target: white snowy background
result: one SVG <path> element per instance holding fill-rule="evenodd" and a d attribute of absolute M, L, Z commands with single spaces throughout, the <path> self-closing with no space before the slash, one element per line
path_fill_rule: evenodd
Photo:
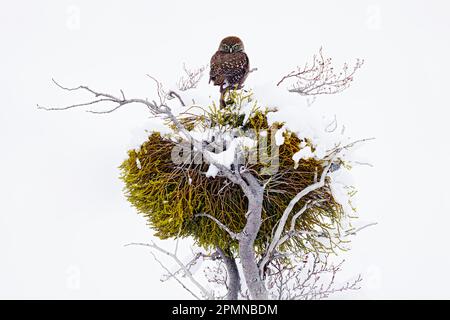
<path fill-rule="evenodd" d="M 340 126 L 345 125 L 347 134 L 355 138 L 377 137 L 357 151 L 375 167 L 358 167 L 353 172 L 358 191 L 356 203 L 362 222 L 378 221 L 378 225 L 364 230 L 355 238 L 339 279 L 343 281 L 361 273 L 365 280 L 361 290 L 333 297 L 345 299 L 450 298 L 450 259 L 448 232 L 450 213 L 448 182 L 450 175 L 447 165 L 450 159 L 448 139 L 449 104 L 448 85 L 450 46 L 449 4 L 445 1 L 216 1 L 27 1 L 1 2 L 0 19 L 1 48 L 0 55 L 0 298 L 56 298 L 65 299 L 96 298 L 154 299 L 191 298 L 175 283 L 160 283 L 162 270 L 145 248 L 123 246 L 128 242 L 152 240 L 152 232 L 123 196 L 118 166 L 125 159 L 128 148 L 139 142 L 145 130 L 153 126 L 144 107 L 128 106 L 110 115 L 92 115 L 79 110 L 52 113 L 36 110 L 36 104 L 61 105 L 84 101 L 85 96 L 59 91 L 51 82 L 52 76 L 67 86 L 86 84 L 103 91 L 118 92 L 122 88 L 128 96 L 154 97 L 154 85 L 144 74 L 149 73 L 171 86 L 181 73 L 183 61 L 189 66 L 205 65 L 225 35 L 238 35 L 243 39 L 252 65 L 259 70 L 249 76 L 248 86 L 274 82 L 298 64 L 302 64 L 322 47 L 338 66 L 357 57 L 365 59 L 365 65 L 357 75 L 351 88 L 337 95 L 319 97 L 310 111 L 330 119 L 336 115 Z M 305 108 L 305 101 L 298 96 L 299 108 Z M 291 122 L 299 115 L 293 110 Z"/>

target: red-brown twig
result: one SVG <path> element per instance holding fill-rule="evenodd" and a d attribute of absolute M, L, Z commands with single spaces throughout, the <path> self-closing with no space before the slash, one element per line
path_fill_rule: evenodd
<path fill-rule="evenodd" d="M 337 73 L 332 65 L 332 59 L 323 57 L 322 48 L 320 48 L 318 55 L 314 55 L 312 63 L 307 63 L 302 67 L 298 66 L 296 70 L 292 71 L 283 77 L 277 84 L 277 87 L 289 79 L 296 80 L 287 91 L 297 93 L 304 96 L 314 96 L 322 94 L 333 94 L 341 92 L 349 87 L 357 70 L 363 65 L 364 61 L 365 60 L 357 59 L 354 66 L 351 69 L 347 63 L 345 63 L 341 71 Z"/>

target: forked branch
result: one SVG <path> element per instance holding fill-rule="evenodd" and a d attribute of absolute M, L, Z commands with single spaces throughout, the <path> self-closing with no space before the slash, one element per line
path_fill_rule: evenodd
<path fill-rule="evenodd" d="M 259 264 L 261 274 L 263 274 L 265 267 L 271 258 L 272 255 L 279 244 L 284 229 L 290 215 L 293 209 L 298 202 L 304 197 L 315 190 L 322 188 L 325 184 L 325 179 L 333 162 L 334 161 L 330 160 L 329 164 L 324 168 L 319 181 L 307 187 L 298 193 L 290 202 L 284 211 L 278 223 L 277 228 L 269 245 L 264 255 Z M 307 209 L 309 204 L 307 203 L 298 213 L 297 218 Z"/>
<path fill-rule="evenodd" d="M 175 254 L 168 251 L 160 247 L 153 242 L 151 243 L 130 243 L 125 246 L 130 246 L 132 245 L 149 247 L 158 251 L 168 256 L 173 259 L 176 263 L 182 270 L 185 276 L 187 276 L 192 283 L 198 288 L 207 299 L 214 299 L 212 293 L 207 290 L 194 278 L 192 273 L 180 259 Z M 169 272 L 171 277 L 178 279 L 175 274 Z M 163 266 L 161 262 L 158 259 L 157 261 L 168 271 L 168 269 Z"/>
<path fill-rule="evenodd" d="M 198 85 L 204 74 L 204 72 L 207 66 L 202 66 L 198 68 L 192 68 L 194 69 L 187 68 L 185 64 L 183 64 L 183 69 L 185 73 L 179 80 L 177 84 L 178 89 L 181 91 L 185 91 L 196 88 Z"/>
<path fill-rule="evenodd" d="M 107 93 L 103 93 L 83 85 L 71 88 L 63 86 L 53 79 L 54 84 L 66 91 L 82 91 L 87 92 L 94 96 L 94 99 L 85 103 L 76 104 L 62 107 L 46 107 L 38 105 L 39 109 L 50 111 L 58 111 L 87 106 L 92 106 L 97 105 L 103 102 L 107 102 L 116 105 L 113 107 L 103 111 L 87 110 L 87 112 L 98 114 L 112 113 L 125 105 L 136 103 L 146 106 L 150 112 L 154 115 L 160 116 L 165 118 L 172 122 L 177 132 L 180 134 L 198 150 L 200 151 L 207 162 L 215 166 L 232 182 L 240 186 L 247 197 L 252 197 L 253 194 L 248 184 L 241 176 L 239 172 L 231 170 L 214 159 L 210 152 L 205 149 L 200 141 L 194 139 L 190 133 L 174 114 L 166 102 L 172 98 L 176 98 L 183 107 L 184 103 L 179 94 L 173 91 L 165 92 L 162 87 L 162 84 L 152 76 L 146 75 L 155 82 L 159 101 L 135 98 L 131 99 L 127 99 L 122 89 L 120 97 Z"/>
<path fill-rule="evenodd" d="M 354 65 L 351 68 L 346 62 L 343 66 L 341 71 L 336 72 L 332 64 L 332 58 L 324 58 L 321 47 L 318 54 L 313 56 L 312 62 L 306 63 L 303 67 L 299 66 L 297 68 L 286 75 L 277 83 L 277 86 L 281 85 L 284 81 L 290 80 L 294 80 L 294 83 L 288 89 L 289 92 L 297 93 L 303 96 L 314 96 L 324 94 L 333 94 L 341 92 L 349 87 L 357 70 L 360 69 L 364 62 L 362 59 L 357 59 Z"/>

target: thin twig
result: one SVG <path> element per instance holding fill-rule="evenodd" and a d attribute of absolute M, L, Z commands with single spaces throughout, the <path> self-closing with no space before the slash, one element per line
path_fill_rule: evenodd
<path fill-rule="evenodd" d="M 153 252 L 150 252 L 153 257 L 168 274 L 178 282 L 181 286 L 198 300 L 200 300 L 201 299 L 181 281 L 175 274 L 171 273 L 169 269 L 159 260 Z"/>
<path fill-rule="evenodd" d="M 234 232 L 216 218 L 210 215 L 211 214 L 202 213 L 198 213 L 200 214 L 196 214 L 195 217 L 206 217 L 214 221 L 220 228 L 228 233 L 232 239 L 238 240 L 239 239 L 239 235 L 238 234 Z"/>
<path fill-rule="evenodd" d="M 179 266 L 183 271 L 184 273 L 190 280 L 203 294 L 203 295 L 209 299 L 213 299 L 214 298 L 211 293 L 207 290 L 195 279 L 190 271 L 186 267 L 179 259 L 176 255 L 165 250 L 153 243 L 130 243 L 124 246 L 133 246 L 131 245 L 140 246 L 144 246 L 149 247 L 155 249 L 168 256 L 172 258 Z"/>
<path fill-rule="evenodd" d="M 319 181 L 305 188 L 296 195 L 290 202 L 284 211 L 278 223 L 278 225 L 271 242 L 259 264 L 260 270 L 262 273 L 265 267 L 265 266 L 269 260 L 279 241 L 289 216 L 295 205 L 305 196 L 311 192 L 317 190 L 325 185 L 325 179 L 331 166 L 333 162 L 331 161 L 323 170 L 321 177 Z"/>
<path fill-rule="evenodd" d="M 302 67 L 298 66 L 296 70 L 290 72 L 286 75 L 282 77 L 277 86 L 281 85 L 285 81 L 289 79 L 294 79 L 296 82 L 287 90 L 290 92 L 297 93 L 304 96 L 314 96 L 324 94 L 333 94 L 341 92 L 349 87 L 357 70 L 361 68 L 365 60 L 357 59 L 353 68 L 350 68 L 346 62 L 340 72 L 335 72 L 333 67 L 331 58 L 324 58 L 321 47 L 318 55 L 314 55 L 311 63 L 307 63 Z"/>

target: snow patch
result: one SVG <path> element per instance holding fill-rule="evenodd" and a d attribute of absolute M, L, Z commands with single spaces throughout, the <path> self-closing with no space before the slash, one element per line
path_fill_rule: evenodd
<path fill-rule="evenodd" d="M 227 148 L 224 152 L 216 153 L 208 152 L 210 156 L 215 162 L 224 166 L 230 168 L 234 161 L 235 155 L 245 147 L 250 148 L 254 147 L 256 144 L 255 140 L 248 137 L 238 137 L 231 140 L 227 146 Z"/>
<path fill-rule="evenodd" d="M 235 156 L 241 151 L 246 148 L 252 148 L 256 146 L 256 141 L 248 137 L 238 137 L 232 139 L 228 143 L 227 147 L 225 151 L 219 153 L 215 153 L 207 151 L 209 155 L 216 164 L 219 164 L 229 169 L 235 160 Z M 211 164 L 210 165 L 206 174 L 207 177 L 215 177 L 219 171 L 219 170 L 215 165 Z"/>
<path fill-rule="evenodd" d="M 351 205 L 351 197 L 349 193 L 348 187 L 354 184 L 354 182 L 348 170 L 343 168 L 332 172 L 328 175 L 331 181 L 330 185 L 330 189 L 334 199 L 337 203 L 341 205 L 346 215 L 350 215 L 353 213 L 353 209 Z"/>
<path fill-rule="evenodd" d="M 143 169 L 142 168 L 141 162 L 140 162 L 139 158 L 136 157 L 136 165 L 139 170 Z"/>
<path fill-rule="evenodd" d="M 307 159 L 312 158 L 315 156 L 313 152 L 312 151 L 310 146 L 306 146 L 294 154 L 292 158 L 296 164 L 295 167 L 297 167 L 300 160 L 303 159 Z"/>
<path fill-rule="evenodd" d="M 283 135 L 286 131 L 287 130 L 286 127 L 283 126 L 282 128 L 278 129 L 276 133 L 275 134 L 275 141 L 277 146 L 284 144 L 285 139 Z"/>
<path fill-rule="evenodd" d="M 254 105 L 250 102 L 252 101 L 247 99 L 245 100 L 245 104 L 241 106 L 241 112 L 244 114 L 243 125 L 245 125 L 250 117 L 252 113 Z"/>
<path fill-rule="evenodd" d="M 212 164 L 210 164 L 207 172 L 205 173 L 206 177 L 211 177 L 215 178 L 217 174 L 219 171 L 219 169 L 215 166 Z"/>

